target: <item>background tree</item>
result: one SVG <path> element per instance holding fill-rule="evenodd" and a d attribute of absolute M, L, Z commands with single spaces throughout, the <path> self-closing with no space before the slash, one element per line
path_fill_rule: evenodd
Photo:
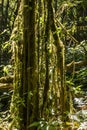
<path fill-rule="evenodd" d="M 14 26 L 14 22 L 17 15 L 20 2 L 20 0 L 19 1 L 15 0 L 14 1 L 12 0 L 11 1 L 7 0 L 1 0 L 0 3 L 0 64 L 1 68 L 0 70 L 2 70 L 5 65 L 11 64 L 10 60 L 12 55 L 11 50 L 11 45 L 9 41 L 12 31 L 12 30 Z M 1 77 L 3 74 L 1 75 L 0 73 Z"/>

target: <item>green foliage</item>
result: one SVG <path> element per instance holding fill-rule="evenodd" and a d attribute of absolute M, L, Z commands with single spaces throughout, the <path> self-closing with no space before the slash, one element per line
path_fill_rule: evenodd
<path fill-rule="evenodd" d="M 21 114 L 22 116 L 22 112 L 19 110 L 21 110 L 20 107 L 21 109 L 24 105 L 25 108 L 25 103 L 24 99 L 20 97 L 18 93 L 16 92 L 14 99 L 12 96 L 12 100 L 13 99 L 11 102 L 10 109 L 11 112 L 12 122 L 14 122 L 11 127 L 12 127 L 16 126 L 14 127 L 20 129 L 20 127 L 21 127 L 18 123 L 22 121 Z M 13 96 L 14 96 L 14 95 L 13 94 Z"/>
<path fill-rule="evenodd" d="M 5 65 L 3 69 L 3 70 L 6 76 L 7 74 L 8 76 L 8 69 Z"/>
<path fill-rule="evenodd" d="M 79 86 L 75 86 L 74 89 L 74 94 L 77 95 L 78 94 L 82 94 L 82 88 L 81 90 L 82 85 L 77 85 Z"/>
<path fill-rule="evenodd" d="M 0 36 L 4 34 L 7 30 L 5 29 L 1 34 L 0 32 Z"/>
<path fill-rule="evenodd" d="M 8 53 L 10 50 L 11 46 L 10 42 L 6 42 L 2 44 L 2 50 L 5 51 L 3 50 L 9 49 Z"/>
<path fill-rule="evenodd" d="M 4 76 L 11 75 L 12 75 L 13 71 L 12 65 L 5 65 L 7 66 L 3 66 L 3 72 Z"/>
<path fill-rule="evenodd" d="M 31 100 L 33 95 L 34 94 L 30 91 L 29 93 L 28 91 L 28 99 Z"/>
<path fill-rule="evenodd" d="M 71 61 L 79 61 L 84 60 L 86 56 L 85 53 L 86 53 L 84 49 L 85 48 L 86 50 L 86 43 L 85 42 L 81 42 L 81 44 L 80 44 L 75 47 L 68 47 L 67 49 L 66 60 L 69 64 Z"/>
<path fill-rule="evenodd" d="M 32 123 L 29 127 L 33 127 L 36 126 L 37 128 L 37 130 L 56 130 L 59 126 L 59 125 L 58 121 L 54 121 L 52 120 L 48 122 L 44 120 L 41 121 Z"/>
<path fill-rule="evenodd" d="M 67 80 L 66 83 L 66 85 L 73 86 L 74 86 L 74 83 L 72 82 L 72 78 L 71 80 Z"/>
<path fill-rule="evenodd" d="M 87 68 L 85 67 L 83 68 L 79 70 L 81 71 L 77 71 L 79 72 L 75 75 L 74 82 L 76 85 L 81 85 L 83 89 L 86 89 L 87 83 L 86 79 L 87 81 Z"/>

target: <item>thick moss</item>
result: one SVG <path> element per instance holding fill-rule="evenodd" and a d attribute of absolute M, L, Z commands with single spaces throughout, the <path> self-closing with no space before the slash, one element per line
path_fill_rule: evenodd
<path fill-rule="evenodd" d="M 4 76 L 6 77 L 1 77 L 0 79 L 0 83 L 13 83 L 13 76 Z"/>

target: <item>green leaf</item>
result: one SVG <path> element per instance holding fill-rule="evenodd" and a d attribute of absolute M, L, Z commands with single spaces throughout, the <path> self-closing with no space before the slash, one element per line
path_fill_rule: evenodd
<path fill-rule="evenodd" d="M 39 125 L 37 129 L 37 130 L 41 130 L 41 125 Z"/>
<path fill-rule="evenodd" d="M 2 46 L 3 50 L 4 50 L 11 46 L 9 42 L 5 42 Z"/>
<path fill-rule="evenodd" d="M 40 125 L 40 122 L 35 122 L 30 125 L 29 124 L 29 129 L 31 127 Z"/>
<path fill-rule="evenodd" d="M 28 91 L 28 99 L 31 100 L 31 99 L 33 95 L 34 94 L 30 91 L 29 93 Z"/>
<path fill-rule="evenodd" d="M 48 125 L 46 125 L 41 129 L 43 130 L 47 130 Z"/>
<path fill-rule="evenodd" d="M 4 66 L 3 70 L 5 74 L 9 74 L 7 73 L 9 72 L 7 66 Z"/>
<path fill-rule="evenodd" d="M 55 130 L 57 129 L 53 126 L 49 126 L 49 130 Z"/>

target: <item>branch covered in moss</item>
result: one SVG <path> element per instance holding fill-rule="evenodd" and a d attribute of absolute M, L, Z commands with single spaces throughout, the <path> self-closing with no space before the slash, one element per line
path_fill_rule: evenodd
<path fill-rule="evenodd" d="M 4 76 L 6 77 L 1 77 L 0 79 L 0 83 L 13 83 L 13 76 Z"/>
<path fill-rule="evenodd" d="M 72 71 L 73 70 L 73 66 L 75 66 L 75 68 L 79 68 L 83 67 L 87 65 L 87 60 L 83 60 L 85 61 L 81 61 L 77 62 L 73 61 L 70 63 L 66 65 L 66 70 L 68 71 Z"/>

